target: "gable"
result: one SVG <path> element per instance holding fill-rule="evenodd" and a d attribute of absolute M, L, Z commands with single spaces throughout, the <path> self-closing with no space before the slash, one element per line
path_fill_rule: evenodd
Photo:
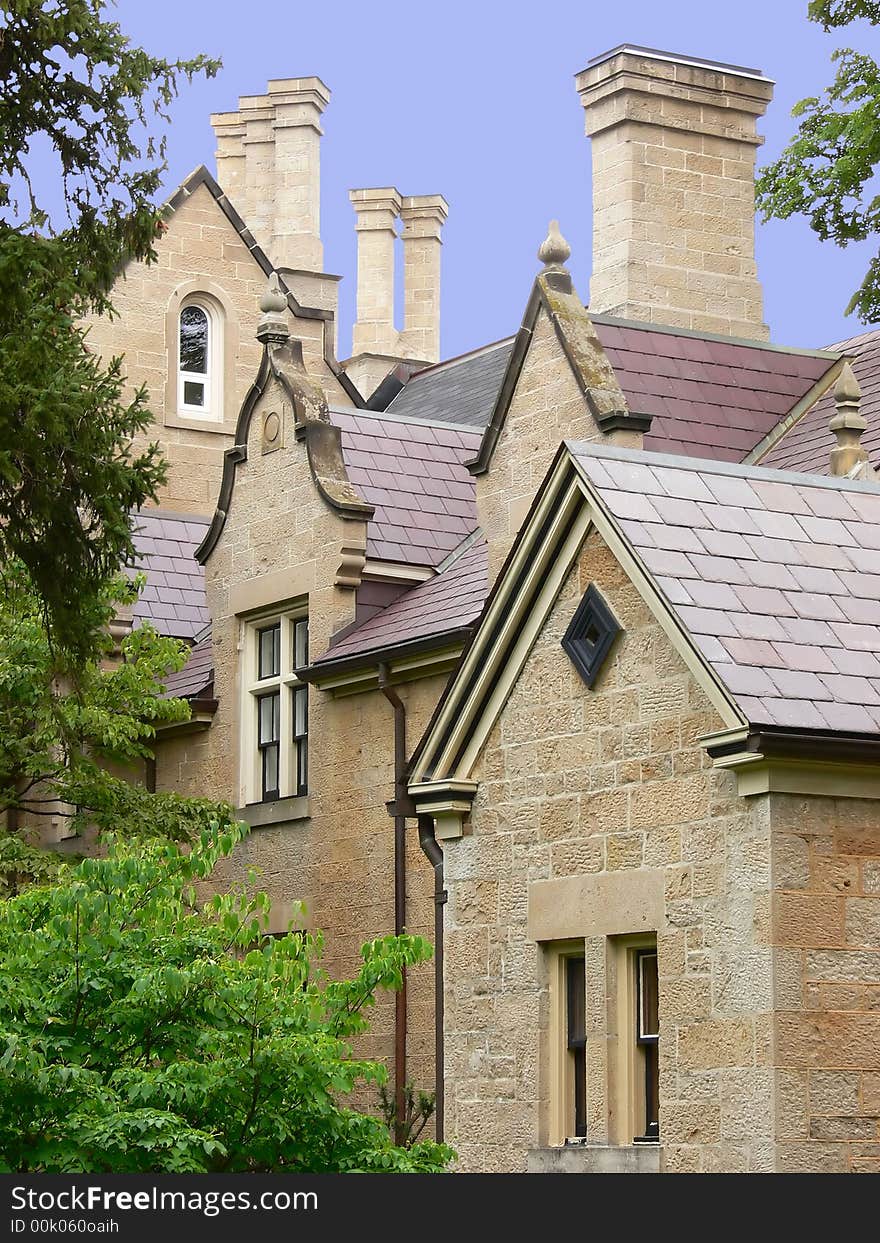
<path fill-rule="evenodd" d="M 568 449 L 562 448 L 493 590 L 475 635 L 411 763 L 410 790 L 425 807 L 435 792 L 444 796 L 451 786 L 473 794 L 475 765 L 541 633 L 590 531 L 595 531 L 690 672 L 725 729 L 743 726 L 744 719 L 720 680 L 697 651 L 689 634 L 577 471 Z"/>

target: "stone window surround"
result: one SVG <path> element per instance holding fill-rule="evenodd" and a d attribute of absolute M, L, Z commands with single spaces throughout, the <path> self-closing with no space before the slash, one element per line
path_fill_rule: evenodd
<path fill-rule="evenodd" d="M 239 646 L 241 698 L 240 716 L 239 815 L 254 828 L 308 818 L 309 812 L 308 794 L 285 793 L 290 787 L 290 766 L 293 762 L 291 695 L 283 693 L 303 684 L 293 674 L 293 622 L 308 616 L 307 600 L 296 604 L 268 609 L 242 620 Z M 280 747 L 281 780 L 280 795 L 277 799 L 263 801 L 260 797 L 261 782 L 259 750 L 257 746 L 256 695 L 268 689 L 267 679 L 258 680 L 258 632 L 277 621 L 281 621 L 281 671 L 279 677 L 270 681 L 282 689 L 279 738 L 290 745 Z"/>
<path fill-rule="evenodd" d="M 636 1044 L 636 955 L 639 950 L 657 947 L 657 934 L 665 925 L 665 889 L 662 869 L 642 869 L 634 872 L 582 875 L 532 882 L 528 890 L 528 934 L 542 952 L 548 1009 L 545 1029 L 547 1042 L 542 1063 L 547 1069 L 547 1090 L 541 1093 L 549 1107 L 541 1128 L 542 1144 L 557 1151 L 584 1148 L 658 1150 L 657 1143 L 633 1144 L 633 1138 L 643 1130 L 644 1066 Z M 595 1118 L 588 1118 L 586 1145 L 564 1145 L 571 1132 L 567 1106 L 572 1094 L 565 1044 L 565 957 L 585 956 L 587 999 L 587 1049 L 592 1038 L 589 1014 L 598 992 L 608 1053 L 601 1088 L 604 1099 L 604 1133 L 597 1133 Z M 591 994 L 591 963 L 598 954 L 604 978 Z M 656 1158 L 635 1156 L 633 1160 L 653 1168 Z M 590 1064 L 588 1052 L 588 1101 L 590 1090 Z"/>
<path fill-rule="evenodd" d="M 233 306 L 226 293 L 212 281 L 200 279 L 184 282 L 177 287 L 168 302 L 165 315 L 166 373 L 164 423 L 167 427 L 234 435 L 237 412 L 235 401 L 235 365 L 239 342 L 239 325 Z M 211 335 L 209 355 L 209 382 L 210 404 L 206 415 L 181 408 L 179 385 L 179 316 L 185 305 L 197 305 L 208 313 Z"/>

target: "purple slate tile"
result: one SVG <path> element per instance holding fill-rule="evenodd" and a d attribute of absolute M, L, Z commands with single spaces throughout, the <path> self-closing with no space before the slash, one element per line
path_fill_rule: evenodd
<path fill-rule="evenodd" d="M 784 596 L 799 617 L 814 620 L 825 620 L 830 622 L 844 619 L 844 615 L 834 597 L 815 592 L 797 591 L 787 591 Z"/>
<path fill-rule="evenodd" d="M 694 531 L 685 527 L 654 524 L 641 524 L 641 529 L 649 545 L 675 551 L 703 553 L 703 546 Z"/>
<path fill-rule="evenodd" d="M 750 516 L 762 534 L 776 539 L 799 540 L 804 540 L 806 536 L 797 519 L 792 515 L 776 511 L 751 511 Z"/>
<path fill-rule="evenodd" d="M 734 532 L 724 531 L 717 531 L 713 529 L 703 528 L 698 532 L 701 543 L 708 553 L 716 557 L 753 559 L 756 555 L 751 545 L 740 535 Z"/>
<path fill-rule="evenodd" d="M 811 700 L 815 702 L 833 699 L 833 694 L 826 684 L 816 674 L 806 671 L 787 668 L 775 668 L 771 675 L 778 692 L 782 697 L 795 700 Z"/>
<path fill-rule="evenodd" d="M 880 632 L 876 627 L 851 623 L 830 622 L 830 628 L 841 645 L 852 650 L 859 650 L 876 653 L 880 651 Z"/>
<path fill-rule="evenodd" d="M 750 573 L 747 567 L 750 563 L 741 562 L 725 556 L 712 557 L 698 554 L 691 554 L 689 558 L 698 577 L 706 581 L 714 581 L 735 584 L 748 584 L 752 581 Z"/>
<path fill-rule="evenodd" d="M 751 547 L 755 558 L 761 561 L 784 565 L 800 563 L 803 559 L 796 544 L 788 540 L 771 538 L 764 536 L 758 537 L 748 536 L 747 540 Z"/>
<path fill-rule="evenodd" d="M 747 695 L 759 698 L 776 695 L 776 688 L 769 674 L 764 668 L 755 666 L 730 664 L 721 666 L 718 670 L 721 674 L 728 688 L 736 695 Z"/>
<path fill-rule="evenodd" d="M 730 667 L 732 664 L 730 655 L 719 640 L 713 636 L 707 635 L 700 635 L 696 637 L 697 647 L 706 659 L 717 665 Z"/>
<path fill-rule="evenodd" d="M 772 641 L 785 641 L 787 637 L 780 620 L 775 616 L 739 611 L 732 612 L 731 616 L 739 634 L 742 638 Z"/>
<path fill-rule="evenodd" d="M 851 522 L 844 524 L 850 537 L 848 543 L 856 544 L 863 548 L 869 548 L 876 549 L 880 548 L 880 526 L 876 527 L 870 524 L 862 522 Z"/>
<path fill-rule="evenodd" d="M 777 617 L 797 615 L 797 611 L 781 591 L 771 588 L 738 585 L 735 589 L 737 594 L 745 609 L 754 613 L 764 614 Z"/>
<path fill-rule="evenodd" d="M 846 596 L 838 598 L 837 602 L 840 609 L 848 621 L 880 626 L 880 600 L 860 598 Z"/>
<path fill-rule="evenodd" d="M 610 491 L 604 495 L 606 502 L 614 515 L 620 519 L 632 519 L 648 523 L 658 523 L 662 520 L 648 497 L 632 492 Z"/>
<path fill-rule="evenodd" d="M 820 518 L 804 515 L 799 520 L 809 540 L 818 543 L 844 546 L 850 542 L 850 538 L 846 528 L 839 520 Z"/>
<path fill-rule="evenodd" d="M 707 486 L 715 498 L 721 505 L 728 506 L 741 507 L 746 509 L 761 508 L 760 500 L 751 487 L 748 481 L 731 476 L 721 475 L 708 472 L 704 477 Z"/>
<path fill-rule="evenodd" d="M 732 532 L 742 535 L 760 535 L 761 532 L 747 511 L 741 508 L 717 504 L 713 505 L 707 505 L 702 506 L 704 516 L 716 530 Z"/>
<path fill-rule="evenodd" d="M 717 637 L 730 636 L 735 636 L 737 632 L 733 621 L 725 612 L 690 606 L 678 606 L 677 610 L 681 619 L 691 632 L 696 635 L 704 634 Z"/>
<path fill-rule="evenodd" d="M 819 645 L 823 646 L 834 643 L 836 637 L 826 621 L 796 617 L 780 619 L 783 629 L 793 642 L 808 645 Z"/>
<path fill-rule="evenodd" d="M 866 733 L 875 732 L 876 727 L 872 716 L 862 706 L 855 704 L 831 702 L 824 702 L 815 706 L 824 720 L 826 728 L 843 732 Z"/>
<path fill-rule="evenodd" d="M 688 528 L 701 527 L 706 523 L 703 511 L 700 505 L 693 501 L 654 495 L 651 502 L 659 515 L 662 522 L 669 525 Z"/>
<path fill-rule="evenodd" d="M 827 728 L 827 720 L 812 701 L 765 697 L 760 700 L 765 717 L 764 721 L 759 722 L 794 728 L 821 729 Z"/>
<path fill-rule="evenodd" d="M 880 677 L 880 662 L 874 654 L 864 651 L 851 651 L 845 648 L 836 647 L 822 649 L 837 671 L 843 674 L 873 678 Z"/>
<path fill-rule="evenodd" d="M 666 550 L 648 548 L 641 550 L 641 556 L 652 572 L 657 575 L 666 575 L 674 577 L 683 577 L 687 579 L 698 577 L 691 562 L 686 554 Z"/>
<path fill-rule="evenodd" d="M 670 602 L 677 605 L 693 603 L 684 583 L 678 579 L 667 576 L 659 575 L 656 580 L 659 586 Z"/>
<path fill-rule="evenodd" d="M 741 665 L 752 665 L 767 668 L 779 668 L 784 666 L 784 662 L 771 643 L 765 641 L 745 639 L 733 637 L 723 637 L 723 643 L 724 647 L 734 662 Z"/>
<path fill-rule="evenodd" d="M 739 611 L 741 607 L 740 600 L 728 584 L 717 582 L 709 582 L 698 580 L 688 580 L 687 589 L 692 598 L 694 604 L 703 608 Z"/>
<path fill-rule="evenodd" d="M 747 572 L 748 580 L 753 586 L 774 587 L 782 590 L 787 589 L 797 589 L 798 585 L 791 571 L 786 564 L 775 562 L 766 562 L 757 559 L 743 563 L 743 568 Z"/>
<path fill-rule="evenodd" d="M 867 677 L 852 676 L 828 673 L 822 676 L 822 680 L 828 688 L 832 699 L 841 703 L 868 705 L 880 705 L 880 695 Z"/>
<path fill-rule="evenodd" d="M 773 645 L 775 650 L 782 659 L 784 666 L 793 670 L 801 670 L 814 673 L 823 673 L 834 674 L 838 671 L 823 648 L 806 644 L 796 644 L 774 639 Z"/>

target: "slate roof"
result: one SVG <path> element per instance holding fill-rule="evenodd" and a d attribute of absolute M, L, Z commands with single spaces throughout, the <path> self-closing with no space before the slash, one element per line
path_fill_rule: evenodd
<path fill-rule="evenodd" d="M 830 450 L 835 440 L 827 425 L 834 412 L 833 393 L 829 393 L 789 429 L 760 461 L 765 466 L 828 474 L 830 466 Z M 862 412 L 869 422 L 861 440 L 874 464 L 880 461 L 880 330 L 872 330 L 831 347 L 853 359 L 853 369 L 863 389 Z"/>
<path fill-rule="evenodd" d="M 462 356 L 417 372 L 389 405 L 387 412 L 404 418 L 431 419 L 481 429 L 487 424 L 513 348 L 513 338 L 508 338 Z"/>
<path fill-rule="evenodd" d="M 488 590 L 487 548 L 482 538 L 464 546 L 435 577 L 411 589 L 330 648 L 315 664 L 319 666 L 397 645 L 463 630 L 472 626 L 481 612 Z"/>
<path fill-rule="evenodd" d="M 351 482 L 365 500 L 376 508 L 367 529 L 367 557 L 436 568 L 477 525 L 474 480 L 464 464 L 473 458 L 479 446 L 480 434 L 471 429 L 358 410 L 332 409 L 330 418 L 341 429 L 343 454 Z"/>
<path fill-rule="evenodd" d="M 204 569 L 194 560 L 194 553 L 206 532 L 209 520 L 199 516 L 174 514 L 158 509 L 141 510 L 135 517 L 134 542 L 139 556 L 133 569 L 146 573 L 147 582 L 133 610 L 135 623 L 148 620 L 161 634 L 193 641 L 209 620 L 204 585 Z"/>
<path fill-rule="evenodd" d="M 752 725 L 874 734 L 880 731 L 880 486 L 791 472 L 704 462 L 574 442 L 568 445 L 580 467 L 693 638 L 698 649 L 717 672 Z"/>
<path fill-rule="evenodd" d="M 597 315 L 592 320 L 633 413 L 652 415 L 652 425 L 645 437 L 645 448 L 725 461 L 742 461 L 832 367 L 839 355 L 835 352 L 790 350 L 762 343 L 678 331 Z M 387 409 L 391 413 L 483 428 L 489 421 L 513 345 L 512 338 L 415 374 Z"/>
<path fill-rule="evenodd" d="M 169 674 L 166 680 L 166 695 L 171 697 L 190 698 L 203 698 L 213 693 L 214 670 L 212 640 L 210 630 L 190 650 L 187 662 L 182 670 Z"/>
<path fill-rule="evenodd" d="M 707 337 L 621 322 L 597 316 L 593 322 L 633 413 L 652 415 L 652 424 L 644 439 L 644 449 L 731 462 L 741 462 L 834 365 L 836 354 L 790 350 L 728 338 Z"/>

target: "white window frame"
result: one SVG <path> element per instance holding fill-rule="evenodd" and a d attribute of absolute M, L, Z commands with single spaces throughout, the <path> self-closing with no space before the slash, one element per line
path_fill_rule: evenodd
<path fill-rule="evenodd" d="M 208 297 L 196 294 L 185 297 L 178 308 L 175 321 L 176 331 L 175 357 L 177 377 L 177 403 L 178 413 L 190 418 L 218 421 L 223 417 L 223 395 L 222 386 L 223 364 L 223 327 L 221 313 Z M 181 319 L 185 310 L 196 307 L 206 315 L 207 327 L 206 373 L 199 373 L 182 371 L 180 355 Z M 199 383 L 204 386 L 205 400 L 204 406 L 189 404 L 185 401 L 185 383 Z"/>
<path fill-rule="evenodd" d="M 285 798 L 306 796 L 308 792 L 308 686 L 296 676 L 295 640 L 297 623 L 308 623 L 307 609 L 274 612 L 246 622 L 244 626 L 242 654 L 242 718 L 240 735 L 242 744 L 241 784 L 243 805 L 261 804 Z M 278 794 L 272 797 L 263 791 L 263 748 L 260 744 L 259 723 L 259 702 L 265 695 L 279 693 L 278 734 Z M 259 661 L 260 635 L 275 626 L 280 628 L 278 673 L 261 678 Z M 305 709 L 304 719 L 295 720 L 295 704 L 298 699 Z M 308 662 L 308 633 L 306 628 L 305 661 L 299 664 Z M 294 727 L 304 725 L 306 729 L 296 737 Z"/>

